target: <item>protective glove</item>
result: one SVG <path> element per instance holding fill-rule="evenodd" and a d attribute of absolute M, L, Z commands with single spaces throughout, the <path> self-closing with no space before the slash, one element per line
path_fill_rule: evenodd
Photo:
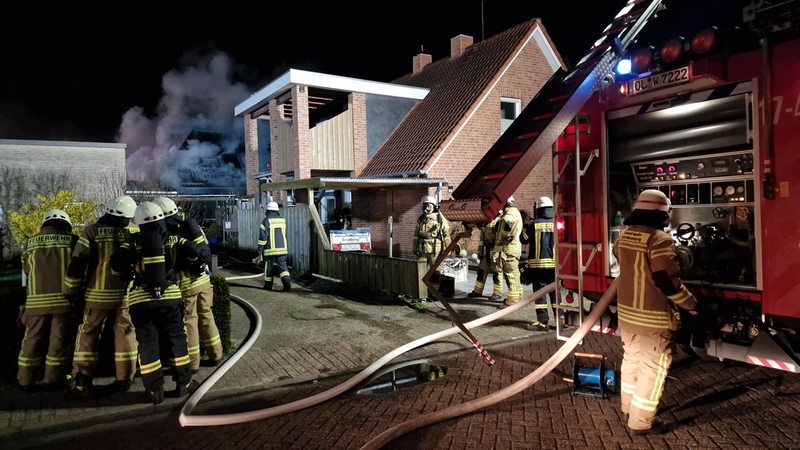
<path fill-rule="evenodd" d="M 263 262 L 263 257 L 260 253 L 259 255 L 252 259 L 252 263 L 259 265 Z"/>

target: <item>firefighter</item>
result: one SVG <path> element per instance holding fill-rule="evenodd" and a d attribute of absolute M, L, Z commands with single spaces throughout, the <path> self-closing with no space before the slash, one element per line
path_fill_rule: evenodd
<path fill-rule="evenodd" d="M 134 219 L 140 230 L 111 257 L 110 266 L 114 274 L 127 283 L 129 292 L 126 301 L 134 325 L 139 346 L 139 368 L 145 391 L 145 400 L 156 405 L 164 400 L 164 379 L 161 360 L 162 350 L 161 345 L 165 345 L 164 352 L 169 357 L 169 365 L 174 368 L 173 378 L 176 384 L 173 397 L 182 397 L 194 391 L 200 384 L 192 378 L 186 334 L 184 330 L 181 295 L 174 270 L 174 255 L 178 253 L 174 247 L 179 247 L 187 259 L 197 259 L 201 252 L 198 245 L 181 237 L 170 239 L 161 206 L 145 200 L 136 207 Z"/>
<path fill-rule="evenodd" d="M 173 200 L 165 196 L 158 196 L 151 201 L 161 207 L 167 229 L 170 234 L 170 239 L 185 238 L 197 244 L 201 250 L 200 257 L 193 260 L 176 255 L 175 266 L 178 276 L 178 282 L 183 302 L 184 320 L 192 371 L 197 372 L 201 364 L 201 343 L 209 358 L 202 363 L 212 367 L 218 365 L 224 356 L 220 335 L 214 319 L 213 310 L 213 287 L 211 283 L 209 266 L 211 255 L 211 250 L 205 235 L 193 218 L 184 216 Z"/>
<path fill-rule="evenodd" d="M 657 410 L 672 359 L 673 347 L 673 334 L 681 324 L 678 308 L 683 308 L 693 315 L 697 300 L 681 281 L 678 275 L 680 270 L 674 241 L 663 229 L 670 224 L 671 204 L 666 195 L 659 190 L 649 189 L 641 192 L 636 201 L 630 216 L 623 222 L 627 227 L 616 241 L 612 251 L 619 261 L 620 269 L 617 294 L 618 317 L 624 353 L 621 368 L 621 410 L 627 417 L 627 425 L 632 435 L 660 434 L 666 431 L 665 423 L 656 417 Z"/>
<path fill-rule="evenodd" d="M 73 252 L 65 280 L 65 295 L 74 303 L 84 301 L 82 324 L 78 326 L 68 393 L 70 397 L 88 397 L 92 395 L 93 381 L 99 362 L 101 334 L 105 327 L 113 327 L 115 378 L 112 389 L 123 392 L 130 389 L 135 373 L 137 355 L 136 340 L 128 308 L 122 303 L 126 294 L 125 285 L 119 278 L 112 275 L 108 263 L 110 257 L 130 236 L 135 229 L 130 227 L 130 221 L 134 216 L 136 203 L 130 196 L 124 195 L 108 201 L 104 206 L 104 214 L 94 223 L 85 228 Z"/>
<path fill-rule="evenodd" d="M 24 393 L 30 393 L 36 381 L 41 378 L 47 391 L 63 387 L 70 368 L 75 318 L 72 306 L 63 293 L 65 271 L 79 237 L 72 232 L 72 224 L 68 213 L 58 209 L 52 209 L 45 214 L 38 234 L 28 239 L 22 255 L 22 268 L 27 278 L 25 303 L 21 310 L 20 321 L 25 329 L 18 358 L 17 382 Z"/>
<path fill-rule="evenodd" d="M 413 245 L 416 256 L 426 260 L 428 269 L 432 267 L 442 250 L 448 246 L 451 242 L 450 229 L 450 223 L 438 209 L 436 200 L 433 196 L 427 195 L 422 197 L 422 201 L 423 212 L 419 217 L 416 224 L 416 230 L 414 234 Z M 438 271 L 431 280 L 434 284 L 438 282 Z"/>
<path fill-rule="evenodd" d="M 510 196 L 506 202 L 503 214 L 495 225 L 495 246 L 492 258 L 495 263 L 502 272 L 508 287 L 507 297 L 500 307 L 502 309 L 517 303 L 521 300 L 523 291 L 520 279 L 519 265 L 522 249 L 520 238 L 523 227 L 522 218 L 516 204 L 514 197 Z"/>
<path fill-rule="evenodd" d="M 554 227 L 554 210 L 552 200 L 546 196 L 541 196 L 534 205 L 534 217 L 524 229 L 520 240 L 523 245 L 529 245 L 528 254 L 523 270 L 525 274 L 524 279 L 532 284 L 532 289 L 535 291 L 543 288 L 555 280 L 555 267 L 554 246 L 555 242 Z M 529 331 L 549 331 L 548 323 L 549 321 L 547 297 L 543 296 L 535 300 L 536 321 L 526 326 Z M 549 294 L 552 308 L 555 317 L 556 294 L 554 290 Z"/>
<path fill-rule="evenodd" d="M 284 292 L 291 290 L 291 281 L 287 263 L 288 247 L 286 235 L 286 220 L 280 216 L 278 203 L 271 201 L 268 205 L 264 217 L 261 222 L 258 243 L 258 254 L 252 261 L 257 264 L 264 264 L 264 290 L 273 290 L 273 275 L 277 275 L 281 280 Z"/>
<path fill-rule="evenodd" d="M 476 279 L 473 290 L 468 295 L 469 298 L 482 297 L 485 283 L 491 273 L 493 281 L 493 290 L 489 299 L 492 301 L 501 301 L 503 297 L 503 288 L 501 279 L 502 273 L 492 260 L 493 249 L 495 245 L 495 234 L 494 227 L 503 214 L 503 210 L 501 208 L 495 218 L 493 219 L 481 229 L 477 255 L 479 262 Z"/>

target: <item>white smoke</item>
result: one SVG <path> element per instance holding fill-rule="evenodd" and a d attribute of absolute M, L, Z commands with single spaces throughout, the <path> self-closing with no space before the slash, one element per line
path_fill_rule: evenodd
<path fill-rule="evenodd" d="M 204 174 L 210 179 L 226 185 L 232 182 L 243 188 L 246 183 L 244 169 L 230 162 L 236 159 L 236 153 L 243 143 L 243 119 L 234 117 L 234 107 L 248 96 L 250 91 L 244 84 L 232 82 L 232 60 L 222 52 L 206 55 L 182 68 L 171 70 L 162 77 L 163 96 L 158 105 L 155 117 L 149 118 L 142 107 L 134 106 L 124 113 L 119 131 L 118 141 L 127 144 L 126 164 L 128 180 L 150 185 L 154 183 L 177 190 L 183 185 Z M 212 141 L 199 139 L 187 139 L 193 131 L 211 134 L 215 137 Z"/>

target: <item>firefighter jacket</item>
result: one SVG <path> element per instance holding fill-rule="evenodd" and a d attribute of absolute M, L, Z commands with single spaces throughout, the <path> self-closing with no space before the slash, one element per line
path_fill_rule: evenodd
<path fill-rule="evenodd" d="M 680 324 L 680 316 L 676 307 L 693 310 L 697 301 L 681 281 L 678 276 L 680 270 L 674 242 L 668 234 L 660 230 L 641 225 L 634 225 L 625 229 L 615 243 L 613 251 L 620 264 L 620 270 L 617 294 L 618 317 L 621 329 L 633 333 L 651 333 L 666 330 L 676 330 Z M 653 279 L 653 272 L 666 271 L 674 288 L 674 294 L 666 295 L 656 284 Z"/>
<path fill-rule="evenodd" d="M 478 255 L 479 259 L 484 259 L 490 262 L 491 255 L 495 245 L 495 227 L 501 215 L 498 215 L 482 228 L 480 235 L 480 239 L 478 249 Z"/>
<path fill-rule="evenodd" d="M 36 315 L 65 313 L 70 311 L 72 307 L 63 293 L 65 289 L 64 282 L 66 271 L 72 252 L 78 241 L 78 236 L 71 232 L 64 231 L 50 226 L 42 228 L 38 234 L 28 239 L 22 255 L 22 268 L 27 276 L 26 285 L 27 292 L 25 306 L 26 314 Z"/>
<path fill-rule="evenodd" d="M 415 254 L 419 256 L 430 254 L 438 255 L 443 249 L 449 245 L 451 241 L 450 232 L 450 222 L 438 211 L 434 211 L 428 214 L 422 213 L 417 220 L 413 243 Z"/>
<path fill-rule="evenodd" d="M 112 309 L 122 306 L 122 301 L 125 294 L 125 286 L 124 282 L 112 274 L 109 263 L 111 255 L 119 249 L 122 244 L 128 241 L 134 228 L 130 228 L 127 224 L 120 226 L 111 226 L 105 222 L 107 214 L 95 223 L 90 225 L 85 228 L 72 254 L 65 281 L 66 287 L 65 294 L 78 294 L 83 290 L 86 302 L 94 307 L 98 307 L 102 309 Z"/>
<path fill-rule="evenodd" d="M 211 250 L 207 239 L 204 233 L 195 220 L 191 216 L 178 221 L 178 227 L 174 231 L 177 236 L 187 239 L 197 245 L 200 253 L 197 257 L 186 256 L 186 250 L 176 250 L 182 247 L 172 245 L 176 249 L 175 254 L 174 270 L 178 273 L 178 279 L 180 290 L 185 293 L 192 292 L 210 282 L 210 272 L 209 265 L 211 262 Z M 173 231 L 168 225 L 168 230 Z"/>
<path fill-rule="evenodd" d="M 523 230 L 523 223 L 521 215 L 517 207 L 507 206 L 504 210 L 504 214 L 495 225 L 496 243 L 494 251 L 502 254 L 519 258 L 522 253 L 522 245 L 520 239 L 521 234 Z"/>
<path fill-rule="evenodd" d="M 529 250 L 526 264 L 528 268 L 536 268 L 555 269 L 555 257 L 554 253 L 555 243 L 554 224 L 553 219 L 552 208 L 542 208 L 542 212 L 537 212 L 537 217 L 532 220 L 525 229 L 520 239 L 522 244 L 529 244 Z"/>
<path fill-rule="evenodd" d="M 200 253 L 199 246 L 188 240 L 179 236 L 169 235 L 164 243 L 153 245 L 152 233 L 141 232 L 132 236 L 128 242 L 122 244 L 119 250 L 112 256 L 110 264 L 112 272 L 122 280 L 128 280 L 128 293 L 125 306 L 132 306 L 139 303 L 150 301 L 180 301 L 182 297 L 174 267 L 175 261 L 180 258 L 196 259 Z"/>
<path fill-rule="evenodd" d="M 261 223 L 260 227 L 258 243 L 258 252 L 265 257 L 287 255 L 288 253 L 288 245 L 286 235 L 286 222 L 284 218 L 280 217 L 279 213 L 275 211 L 267 211 Z"/>

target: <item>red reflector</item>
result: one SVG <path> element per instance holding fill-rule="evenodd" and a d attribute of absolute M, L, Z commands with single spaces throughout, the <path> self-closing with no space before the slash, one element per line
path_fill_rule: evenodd
<path fill-rule="evenodd" d="M 556 219 L 556 229 L 559 231 L 561 231 L 565 229 L 565 219 L 560 217 Z"/>
<path fill-rule="evenodd" d="M 504 177 L 505 175 L 505 173 L 496 173 L 494 174 L 489 174 L 484 176 L 483 179 L 486 180 L 500 179 Z"/>
<path fill-rule="evenodd" d="M 361 249 L 366 251 L 370 249 L 370 244 L 366 243 L 362 243 L 361 245 Z"/>
<path fill-rule="evenodd" d="M 335 245 L 333 245 L 332 248 L 334 251 L 341 251 L 341 245 L 337 244 Z"/>
<path fill-rule="evenodd" d="M 511 152 L 513 153 L 509 153 L 502 155 L 501 154 L 501 159 L 517 159 L 522 156 L 523 152 Z"/>
<path fill-rule="evenodd" d="M 653 61 L 652 49 L 650 47 L 646 47 L 640 49 L 635 52 L 631 60 L 632 64 L 632 68 L 633 72 L 638 73 L 643 73 L 649 71 Z"/>
<path fill-rule="evenodd" d="M 715 44 L 716 38 L 716 34 L 715 29 L 711 28 L 709 29 L 701 30 L 694 36 L 691 42 L 691 50 L 697 54 L 704 54 L 712 50 Z"/>
<path fill-rule="evenodd" d="M 662 62 L 669 64 L 676 61 L 681 58 L 683 49 L 683 41 L 681 37 L 676 37 L 668 40 L 663 44 L 660 50 L 660 57 Z"/>

